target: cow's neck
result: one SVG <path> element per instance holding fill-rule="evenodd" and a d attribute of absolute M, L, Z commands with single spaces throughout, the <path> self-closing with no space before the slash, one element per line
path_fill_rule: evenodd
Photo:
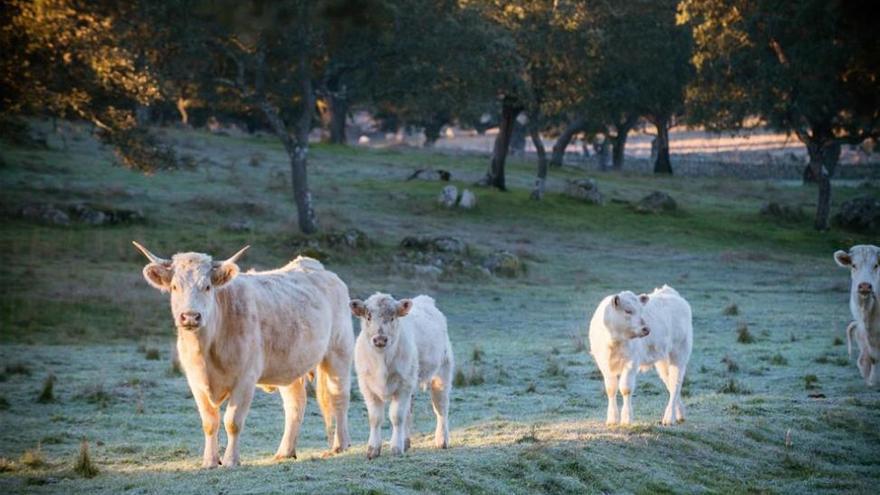
<path fill-rule="evenodd" d="M 872 329 L 876 332 L 880 332 L 880 304 L 880 297 L 874 296 L 871 298 L 866 300 L 856 297 L 854 300 L 854 305 L 858 310 L 860 316 L 859 321 L 869 333 Z"/>

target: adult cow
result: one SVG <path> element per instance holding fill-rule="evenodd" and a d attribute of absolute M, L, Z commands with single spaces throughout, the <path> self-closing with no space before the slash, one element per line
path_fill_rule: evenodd
<path fill-rule="evenodd" d="M 851 352 L 851 343 L 854 338 L 859 348 L 858 368 L 869 386 L 876 385 L 878 378 L 878 361 L 880 361 L 880 247 L 872 245 L 856 245 L 845 251 L 834 252 L 834 259 L 840 266 L 851 270 L 850 308 L 854 320 L 846 329 L 849 352 Z"/>
<path fill-rule="evenodd" d="M 144 278 L 161 292 L 170 292 L 171 308 L 177 332 L 177 348 L 181 363 L 201 417 L 205 438 L 203 467 L 216 467 L 219 463 L 218 441 L 221 404 L 228 399 L 224 420 L 228 441 L 222 462 L 223 467 L 239 465 L 239 437 L 257 385 L 268 390 L 278 388 L 285 410 L 285 430 L 275 458 L 296 457 L 295 447 L 306 404 L 306 376 L 316 370 L 317 399 L 324 417 L 331 453 L 339 453 L 350 445 L 347 423 L 354 335 L 349 310 L 348 288 L 340 279 L 314 259 L 300 257 L 281 268 L 272 271 L 240 273 L 236 262 L 249 247 L 244 248 L 227 260 L 218 262 L 205 254 L 190 252 L 176 254 L 169 260 L 158 257 L 134 241 L 135 246 L 151 261 L 143 269 Z"/>

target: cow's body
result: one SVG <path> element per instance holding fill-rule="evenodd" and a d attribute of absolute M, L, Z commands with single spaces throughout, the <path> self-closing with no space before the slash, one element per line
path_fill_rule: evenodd
<path fill-rule="evenodd" d="M 849 352 L 854 339 L 859 347 L 858 367 L 862 376 L 870 387 L 878 383 L 878 363 L 880 363 L 880 247 L 869 245 L 858 245 L 850 248 L 849 252 L 837 251 L 834 256 L 837 263 L 841 266 L 851 270 L 850 308 L 853 320 L 846 329 Z"/>
<path fill-rule="evenodd" d="M 239 464 L 239 437 L 257 385 L 280 391 L 285 408 L 285 431 L 275 458 L 295 457 L 295 446 L 306 403 L 305 379 L 312 370 L 316 371 L 318 398 L 329 436 L 334 419 L 337 427 L 329 441 L 331 450 L 337 453 L 350 444 L 347 425 L 353 340 L 347 287 L 338 277 L 315 260 L 300 257 L 278 270 L 238 274 L 237 266 L 228 280 L 217 274 L 225 265 L 213 263 L 208 255 L 182 252 L 157 269 L 154 262 L 143 270 L 147 279 L 153 286 L 172 291 L 172 309 L 178 328 L 177 348 L 181 364 L 201 415 L 205 435 L 204 466 L 213 467 L 219 464 L 218 437 L 220 420 L 219 407 L 225 400 L 229 401 L 224 418 L 228 441 L 222 464 L 227 467 Z"/>
<path fill-rule="evenodd" d="M 391 448 L 393 454 L 400 454 L 409 448 L 412 423 L 412 396 L 417 387 L 430 388 L 436 420 L 434 444 L 439 448 L 448 447 L 448 409 L 454 363 L 451 345 L 448 336 L 446 318 L 436 307 L 433 299 L 427 296 L 419 296 L 411 300 L 396 301 L 386 294 L 376 294 L 365 301 L 352 301 L 352 311 L 361 318 L 361 331 L 355 345 L 355 362 L 359 386 L 368 409 L 370 432 L 368 444 L 368 458 L 372 459 L 381 453 L 381 429 L 384 418 L 385 403 L 389 401 L 392 426 Z"/>
<path fill-rule="evenodd" d="M 590 351 L 603 375 L 608 403 L 606 424 L 630 424 L 633 417 L 631 399 L 637 373 L 649 369 L 653 364 L 670 395 L 661 423 L 667 425 L 684 420 L 684 410 L 681 398 L 681 389 L 692 348 L 692 318 L 690 305 L 673 289 L 665 286 L 648 295 L 637 296 L 629 291 L 606 297 L 598 306 L 591 320 L 589 329 Z M 618 416 L 616 395 L 619 388 L 623 399 L 623 407 Z"/>

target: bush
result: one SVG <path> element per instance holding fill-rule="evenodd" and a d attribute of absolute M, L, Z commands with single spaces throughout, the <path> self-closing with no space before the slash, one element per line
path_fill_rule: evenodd
<path fill-rule="evenodd" d="M 42 404 L 50 403 L 55 401 L 54 394 L 54 385 L 55 379 L 54 375 L 50 373 L 46 378 L 43 383 L 43 387 L 40 394 L 37 399 L 37 403 L 44 403 Z"/>
<path fill-rule="evenodd" d="M 743 344 L 750 344 L 755 342 L 754 338 L 750 332 L 747 324 L 743 322 L 738 325 L 737 330 L 737 342 Z"/>
<path fill-rule="evenodd" d="M 724 394 L 747 395 L 751 393 L 751 391 L 744 387 L 740 385 L 737 381 L 731 378 L 726 382 L 719 388 L 718 392 Z"/>
<path fill-rule="evenodd" d="M 86 478 L 94 478 L 99 472 L 97 468 L 93 463 L 90 458 L 88 447 L 88 442 L 84 439 L 81 443 L 79 453 L 75 462 L 73 470 L 78 474 Z"/>

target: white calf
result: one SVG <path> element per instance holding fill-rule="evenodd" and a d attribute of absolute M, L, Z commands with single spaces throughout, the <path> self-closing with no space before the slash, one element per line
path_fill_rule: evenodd
<path fill-rule="evenodd" d="M 847 328 L 847 339 L 849 352 L 851 353 L 851 344 L 853 339 L 857 342 L 860 352 L 858 363 L 859 370 L 869 387 L 877 384 L 877 364 L 880 359 L 880 247 L 869 245 L 858 245 L 850 248 L 849 252 L 837 251 L 834 255 L 836 262 L 842 267 L 851 269 L 850 309 L 854 320 Z"/>
<path fill-rule="evenodd" d="M 355 343 L 355 364 L 360 389 L 368 409 L 370 429 L 367 458 L 372 459 L 381 455 L 381 427 L 384 420 L 384 404 L 390 400 L 390 413 L 392 425 L 391 454 L 401 454 L 409 448 L 412 423 L 412 395 L 418 383 L 424 389 L 430 386 L 434 411 L 437 419 L 434 441 L 435 447 L 446 448 L 449 442 L 448 425 L 449 394 L 452 386 L 453 356 L 447 330 L 446 317 L 436 308 L 433 298 L 422 295 L 415 298 L 397 301 L 387 294 L 376 293 L 365 301 L 351 300 L 351 312 L 361 319 L 361 331 Z"/>
<path fill-rule="evenodd" d="M 631 396 L 635 386 L 636 375 L 639 370 L 646 371 L 653 364 L 670 395 L 662 420 L 664 426 L 685 420 L 684 410 L 680 395 L 688 361 L 692 350 L 692 317 L 690 305 L 672 288 L 664 285 L 649 295 L 638 296 L 628 291 L 606 297 L 598 306 L 592 318 L 589 329 L 590 351 L 603 375 L 608 404 L 606 424 L 630 424 L 633 418 Z M 623 401 L 623 406 L 619 417 L 616 396 L 619 385 Z"/>

